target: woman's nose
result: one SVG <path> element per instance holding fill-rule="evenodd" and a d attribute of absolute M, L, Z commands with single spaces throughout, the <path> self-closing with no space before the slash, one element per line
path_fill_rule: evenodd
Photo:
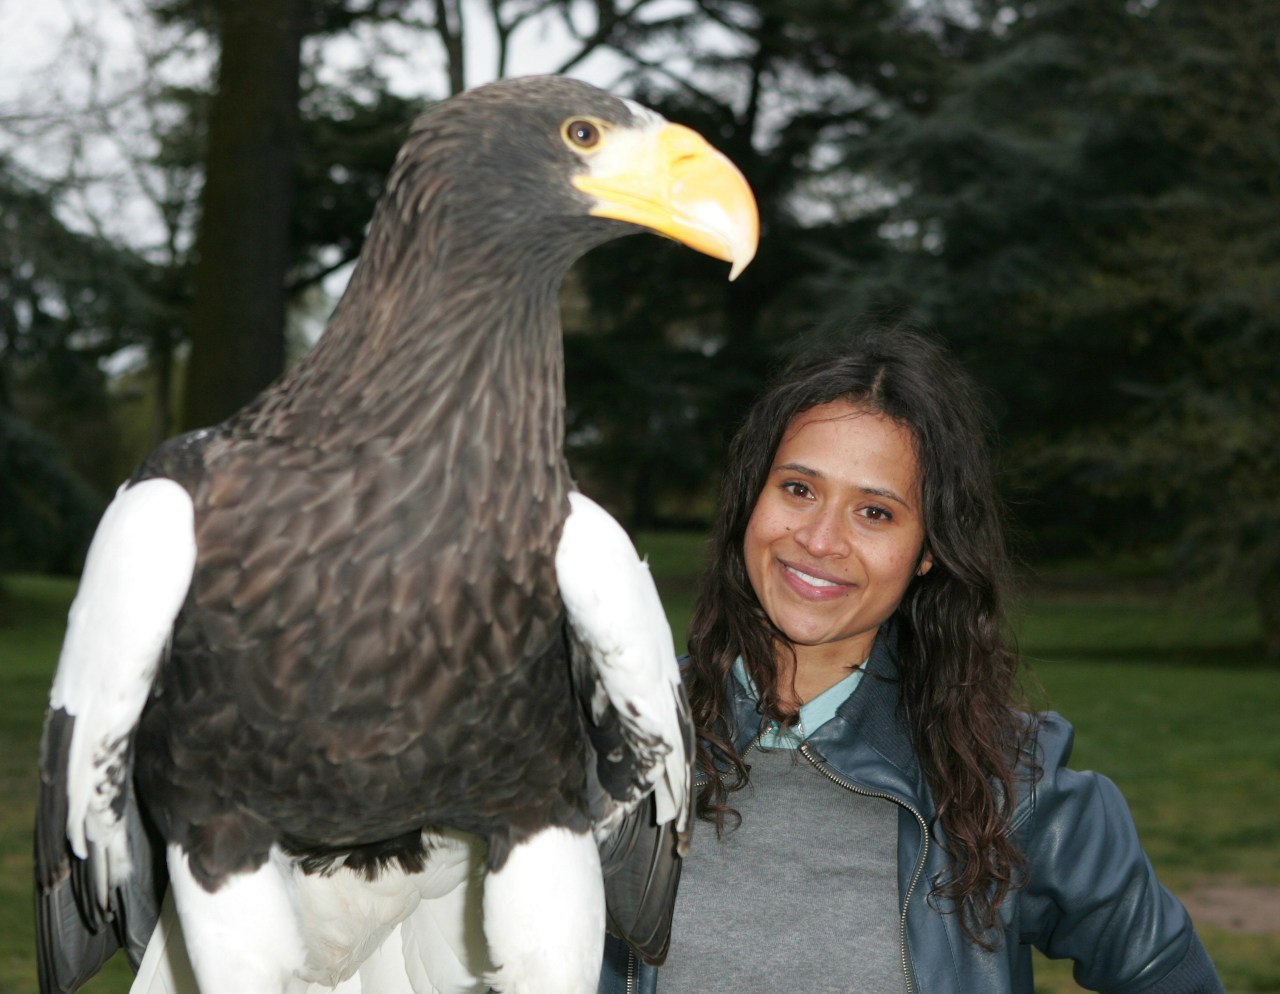
<path fill-rule="evenodd" d="M 812 515 L 794 533 L 796 539 L 806 551 L 815 556 L 839 556 L 848 554 L 851 547 L 848 523 L 844 519 L 838 508 L 827 507 L 813 509 Z"/>

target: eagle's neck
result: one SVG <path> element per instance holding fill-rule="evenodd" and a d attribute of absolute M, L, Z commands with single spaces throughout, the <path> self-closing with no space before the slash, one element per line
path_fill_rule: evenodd
<path fill-rule="evenodd" d="M 352 519 L 344 554 L 351 563 L 353 589 L 395 600 L 409 591 L 415 608 L 393 613 L 388 659 L 435 653 L 457 665 L 506 665 L 542 651 L 554 632 L 559 607 L 553 557 L 567 510 L 571 480 L 563 452 L 564 420 L 563 356 L 558 316 L 559 277 L 518 265 L 479 267 L 474 254 L 425 265 L 421 257 L 357 272 L 321 343 L 232 432 L 267 440 L 265 457 L 286 460 L 318 488 L 327 513 Z"/>
<path fill-rule="evenodd" d="M 330 451 L 374 445 L 381 451 L 405 455 L 416 448 L 449 445 L 458 456 L 464 451 L 510 460 L 514 454 L 505 450 L 514 438 L 527 460 L 561 460 L 564 426 L 563 359 L 558 307 L 559 285 L 568 262 L 521 252 L 519 247 L 473 240 L 458 249 L 439 243 L 431 257 L 412 247 L 394 252 L 376 243 L 364 255 L 322 339 L 255 414 L 264 433 L 305 434 Z"/>

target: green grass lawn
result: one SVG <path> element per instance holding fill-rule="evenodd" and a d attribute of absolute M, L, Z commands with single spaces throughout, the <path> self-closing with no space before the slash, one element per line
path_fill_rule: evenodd
<path fill-rule="evenodd" d="M 1019 621 L 1019 638 L 1042 688 L 1037 699 L 1069 717 L 1077 728 L 1076 767 L 1102 770 L 1119 784 L 1132 805 L 1145 844 L 1164 881 L 1178 892 L 1218 877 L 1280 886 L 1280 741 L 1276 719 L 1280 706 L 1280 671 L 1261 665 L 1255 619 L 1245 603 L 1191 603 L 1151 590 L 1141 582 L 1112 579 L 1029 595 Z M 37 747 L 44 705 L 73 585 L 67 581 L 12 576 L 7 582 L 9 601 L 0 603 L 0 794 L 9 800 L 0 810 L 0 994 L 35 994 L 31 891 L 31 840 Z M 1280 992 L 1280 934 L 1249 935 L 1202 927 L 1202 933 L 1231 993 Z M 645 534 L 636 543 L 651 563 L 682 650 L 703 546 L 703 536 Z M 1037 990 L 1050 994 L 1077 991 L 1064 964 L 1039 961 Z M 119 957 L 86 988 L 88 994 L 124 994 L 130 973 Z"/>

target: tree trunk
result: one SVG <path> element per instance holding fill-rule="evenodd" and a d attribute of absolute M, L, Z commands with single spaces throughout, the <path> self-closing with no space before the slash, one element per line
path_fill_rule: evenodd
<path fill-rule="evenodd" d="M 191 346 L 182 422 L 187 429 L 217 423 L 250 400 L 283 371 L 285 351 L 286 273 L 289 260 L 289 232 L 299 131 L 299 82 L 303 0 L 232 0 L 222 6 L 221 49 L 218 89 L 211 109 L 190 330 Z"/>

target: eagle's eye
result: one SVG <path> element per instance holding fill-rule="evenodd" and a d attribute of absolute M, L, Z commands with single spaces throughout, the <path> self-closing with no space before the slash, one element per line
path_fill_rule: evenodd
<path fill-rule="evenodd" d="M 566 141 L 573 147 L 586 150 L 593 148 L 600 143 L 602 135 L 600 126 L 591 120 L 579 118 L 575 118 L 567 122 L 562 129 Z"/>

